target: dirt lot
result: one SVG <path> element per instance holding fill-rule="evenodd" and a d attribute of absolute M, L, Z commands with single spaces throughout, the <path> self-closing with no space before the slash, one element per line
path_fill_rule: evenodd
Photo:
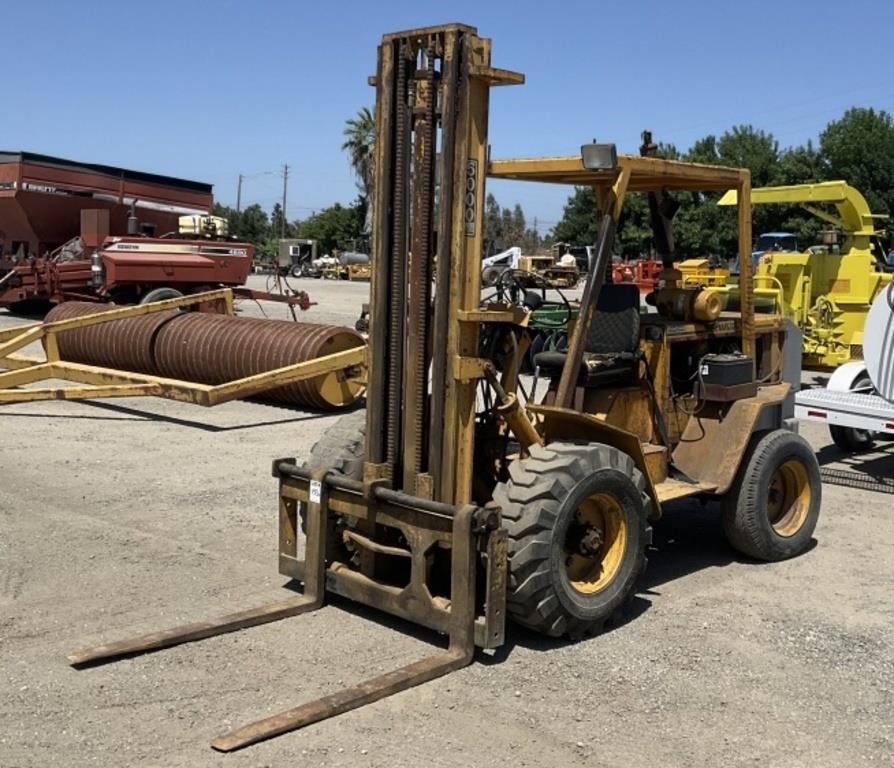
<path fill-rule="evenodd" d="M 207 742 L 221 732 L 419 658 L 437 637 L 339 601 L 313 614 L 93 669 L 76 671 L 66 666 L 65 653 L 99 642 L 245 608 L 284 596 L 284 579 L 276 574 L 276 488 L 270 473 L 271 458 L 305 454 L 337 417 L 249 403 L 232 403 L 210 410 L 156 399 L 55 403 L 2 406 L 0 427 L 0 766 L 412 766 L 793 766 L 893 765 L 894 494 L 827 483 L 815 547 L 803 557 L 774 565 L 749 563 L 733 554 L 722 537 L 716 507 L 680 504 L 658 526 L 647 573 L 625 624 L 577 645 L 552 643 L 513 628 L 508 646 L 455 674 L 346 715 L 224 757 L 210 750 Z M 301 281 L 321 304 L 304 315 L 306 320 L 352 323 L 366 294 L 366 285 Z M 847 468 L 821 428 L 806 424 L 802 429 L 828 471 L 861 469 L 894 479 L 894 443 Z M 0 310 L 0 328 L 24 321 Z"/>

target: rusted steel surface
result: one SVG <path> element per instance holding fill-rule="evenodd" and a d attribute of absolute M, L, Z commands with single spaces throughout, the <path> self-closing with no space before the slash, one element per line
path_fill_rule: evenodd
<path fill-rule="evenodd" d="M 179 215 L 209 213 L 213 206 L 212 188 L 209 184 L 134 170 L 69 160 L 30 152 L 0 152 L 0 214 L 5 232 L 7 256 L 14 241 L 27 243 L 27 253 L 32 256 L 52 250 L 80 233 L 81 211 L 87 209 L 108 211 L 110 233 L 124 234 L 127 230 L 127 218 L 133 212 L 129 200 L 133 200 L 141 221 L 154 225 L 159 234 L 177 230 Z"/>
<path fill-rule="evenodd" d="M 147 374 L 157 374 L 152 353 L 154 339 L 159 330 L 170 321 L 182 314 L 175 309 L 85 327 L 58 334 L 59 351 L 64 359 L 100 367 L 118 369 Z M 100 312 L 103 308 L 91 302 L 65 302 L 54 307 L 45 318 L 46 322 L 66 320 Z"/>
<path fill-rule="evenodd" d="M 449 648 L 390 672 L 369 679 L 359 684 L 242 727 L 212 741 L 210 746 L 219 751 L 230 752 L 357 708 L 426 682 L 468 665 L 473 659 L 475 644 L 476 547 L 477 539 L 474 529 L 479 511 L 475 506 L 468 505 L 453 511 L 451 537 L 451 603 L 449 611 Z M 310 502 L 308 522 L 316 527 L 309 532 L 308 543 L 317 542 L 309 550 L 315 552 L 316 562 L 308 561 L 307 566 L 318 572 L 309 581 L 325 585 L 319 538 L 325 538 L 327 479 L 325 470 L 315 470 L 314 480 L 321 483 L 321 503 Z M 390 590 L 370 581 L 366 586 L 371 598 L 375 595 L 388 599 Z"/>
<path fill-rule="evenodd" d="M 365 343 L 355 331 L 344 327 L 171 311 L 135 317 L 58 333 L 59 350 L 63 359 L 108 368 L 132 371 L 181 380 L 216 385 L 361 346 Z M 270 400 L 325 409 L 345 406 L 356 401 L 363 392 L 362 384 L 346 377 L 344 371 L 335 371 L 266 391 L 260 396 Z M 97 305 L 85 302 L 67 302 L 53 309 L 46 318 L 48 322 L 97 313 Z"/>
<path fill-rule="evenodd" d="M 195 623 L 147 634 L 121 641 L 117 641 L 73 652 L 66 657 L 69 663 L 75 667 L 94 665 L 126 657 L 158 650 L 275 621 L 317 609 L 320 605 L 311 596 L 302 595 L 232 614 L 214 620 Z"/>

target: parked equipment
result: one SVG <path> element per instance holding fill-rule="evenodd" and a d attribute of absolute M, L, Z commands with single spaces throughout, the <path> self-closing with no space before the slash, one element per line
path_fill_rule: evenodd
<path fill-rule="evenodd" d="M 147 303 L 224 287 L 233 287 L 239 297 L 272 300 L 289 304 L 294 319 L 294 305 L 306 310 L 311 305 L 307 293 L 272 294 L 241 288 L 252 268 L 254 245 L 230 239 L 225 219 L 209 215 L 213 202 L 210 185 L 118 168 L 79 163 L 31 153 L 0 153 L 0 307 L 35 301 L 59 303 L 74 300 L 126 304 Z"/>
<path fill-rule="evenodd" d="M 55 399 L 75 399 L 154 395 L 208 406 L 255 395 L 269 400 L 330 410 L 351 406 L 364 394 L 365 344 L 357 332 L 347 328 L 232 316 L 232 294 L 228 289 L 207 293 L 128 308 L 109 308 L 86 302 L 66 302 L 51 311 L 44 322 L 0 331 L 0 372 L 0 403 Z M 42 341 L 46 359 L 27 357 L 16 352 L 34 341 Z M 224 314 L 179 311 L 190 305 L 208 306 L 218 301 Z M 23 386 L 57 378 L 79 384 L 38 388 Z"/>
<path fill-rule="evenodd" d="M 875 298 L 867 316 L 864 334 L 864 361 L 847 363 L 835 370 L 825 388 L 804 389 L 796 394 L 796 418 L 828 424 L 833 443 L 848 453 L 870 450 L 881 435 L 894 435 L 894 284 L 889 283 Z"/>
<path fill-rule="evenodd" d="M 308 465 L 287 458 L 273 463 L 279 487 L 280 572 L 304 583 L 305 594 L 262 608 L 71 654 L 72 664 L 85 664 L 171 645 L 317 609 L 328 590 L 450 635 L 447 649 L 366 682 L 236 730 L 211 744 L 226 752 L 352 709 L 470 664 L 476 647 L 495 648 L 504 642 L 506 616 L 545 635 L 577 638 L 599 630 L 633 595 L 663 503 L 684 496 L 721 497 L 727 534 L 735 547 L 758 559 L 778 560 L 807 550 L 819 512 L 820 488 L 816 458 L 805 442 L 786 428 L 793 411 L 793 385 L 800 379 L 798 330 L 778 315 L 755 317 L 745 291 L 742 312 L 721 314 L 712 324 L 641 311 L 636 286 L 607 284 L 614 235 L 627 193 L 646 193 L 655 205 L 654 234 L 666 257 L 673 232 L 660 200 L 671 190 L 739 190 L 740 253 L 750 255 L 750 176 L 748 170 L 617 155 L 613 144 L 587 144 L 577 156 L 488 162 L 487 119 L 490 86 L 522 83 L 523 76 L 490 66 L 490 42 L 465 25 L 445 25 L 384 36 L 377 73 L 373 280 L 371 285 L 369 375 L 365 425 L 352 415 L 318 444 Z M 590 186 L 596 190 L 601 218 L 600 239 L 567 352 L 542 352 L 537 361 L 550 383 L 544 402 L 527 402 L 518 375 L 523 355 L 518 339 L 530 312 L 522 305 L 481 302 L 480 277 L 486 175 L 502 179 Z M 746 355 L 731 381 L 740 383 L 743 369 L 754 395 L 700 390 L 699 367 L 708 355 Z M 741 282 L 751 285 L 747 266 Z"/>
<path fill-rule="evenodd" d="M 506 250 L 483 259 L 481 263 L 481 281 L 484 286 L 496 286 L 505 272 L 525 273 L 531 275 L 532 282 L 538 278 L 547 283 L 549 287 L 562 288 L 570 288 L 576 286 L 580 278 L 580 274 L 573 256 L 568 255 L 565 260 L 555 260 L 552 255 L 523 255 L 520 247 L 514 246 Z M 521 279 L 521 275 L 516 275 L 516 279 Z"/>
<path fill-rule="evenodd" d="M 278 270 L 283 274 L 287 273 L 296 278 L 307 276 L 313 276 L 313 263 L 318 257 L 318 241 L 314 239 L 295 239 L 280 239 L 277 262 Z"/>
<path fill-rule="evenodd" d="M 757 310 L 782 314 L 798 324 L 803 334 L 804 362 L 808 367 L 833 368 L 849 361 L 862 359 L 865 340 L 863 328 L 869 307 L 880 291 L 891 283 L 892 275 L 885 262 L 884 232 L 876 227 L 876 220 L 888 217 L 872 213 L 863 195 L 843 180 L 822 183 L 755 189 L 751 191 L 751 204 L 799 204 L 807 211 L 831 224 L 843 233 L 844 242 L 825 252 L 778 250 L 798 247 L 792 236 L 782 233 L 769 233 L 759 245 L 771 247 L 771 251 L 757 251 L 757 265 L 754 277 L 754 302 Z M 731 285 L 723 288 L 711 288 L 728 295 L 730 307 L 736 305 L 740 291 L 739 286 Z M 719 201 L 720 206 L 736 203 L 736 194 L 732 190 Z M 832 206 L 837 213 L 832 214 L 827 206 Z"/>

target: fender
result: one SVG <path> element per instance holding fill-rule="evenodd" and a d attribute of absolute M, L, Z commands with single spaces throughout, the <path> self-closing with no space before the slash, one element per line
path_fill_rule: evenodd
<path fill-rule="evenodd" d="M 550 442 L 566 439 L 576 439 L 602 443 L 618 449 L 631 457 L 645 479 L 646 489 L 652 501 L 652 510 L 649 520 L 657 520 L 662 513 L 655 487 L 648 470 L 641 444 L 637 436 L 591 415 L 578 412 L 571 409 L 556 406 L 528 404 L 526 409 L 537 416 L 541 424 L 547 448 Z"/>
<path fill-rule="evenodd" d="M 846 363 L 836 368 L 830 377 L 826 386 L 826 390 L 835 391 L 848 392 L 852 390 L 857 380 L 862 376 L 868 376 L 867 369 L 865 362 L 861 361 L 855 361 Z"/>

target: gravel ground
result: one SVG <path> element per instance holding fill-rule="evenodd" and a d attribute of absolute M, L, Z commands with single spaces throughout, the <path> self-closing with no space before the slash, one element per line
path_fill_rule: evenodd
<path fill-rule="evenodd" d="M 269 470 L 272 457 L 306 454 L 337 417 L 237 401 L 213 409 L 144 398 L 7 405 L 0 413 L 0 766 L 414 766 L 759 766 L 787 767 L 894 765 L 892 744 L 894 516 L 891 493 L 826 483 L 815 548 L 800 558 L 777 564 L 755 564 L 735 555 L 722 538 L 716 506 L 678 503 L 657 526 L 648 569 L 625 622 L 608 633 L 575 645 L 552 642 L 512 627 L 507 646 L 457 673 L 345 715 L 224 757 L 207 747 L 215 735 L 423 656 L 438 639 L 429 633 L 338 600 L 313 614 L 80 672 L 67 667 L 65 653 L 92 644 L 257 605 L 286 595 L 276 568 L 276 487 Z M 838 470 L 838 481 L 870 476 L 894 478 L 894 444 L 856 460 L 842 458 L 819 425 L 801 427 L 828 472 Z M 319 301 L 302 319 L 353 324 L 367 285 L 293 280 Z M 0 328 L 24 322 L 0 309 Z M 283 307 L 263 307 L 272 316 L 284 316 Z M 260 306 L 248 304 L 243 312 L 258 315 Z"/>

